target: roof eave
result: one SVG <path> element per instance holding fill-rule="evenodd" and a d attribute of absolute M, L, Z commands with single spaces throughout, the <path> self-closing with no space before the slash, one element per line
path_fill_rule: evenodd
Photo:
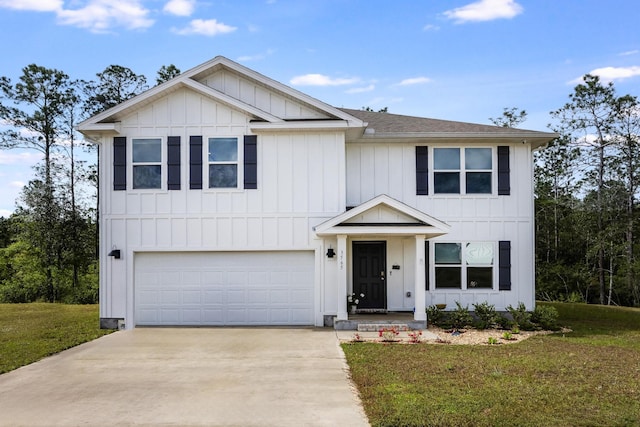
<path fill-rule="evenodd" d="M 507 134 L 499 132 L 398 132 L 365 132 L 354 142 L 365 141 L 374 141 L 378 140 L 391 141 L 403 141 L 419 139 L 431 141 L 466 141 L 475 140 L 480 142 L 493 141 L 501 141 L 505 143 L 516 143 L 531 144 L 533 149 L 538 148 L 546 144 L 560 135 L 555 133 L 539 132 L 516 132 Z"/>

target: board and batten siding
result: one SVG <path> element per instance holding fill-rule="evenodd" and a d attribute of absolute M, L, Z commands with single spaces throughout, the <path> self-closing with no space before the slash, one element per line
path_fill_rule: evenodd
<path fill-rule="evenodd" d="M 393 198 L 446 222 L 453 220 L 463 220 L 469 218 L 513 218 L 531 218 L 533 213 L 532 186 L 532 157 L 528 146 L 510 145 L 510 179 L 511 195 L 499 197 L 497 189 L 497 168 L 494 166 L 493 183 L 494 195 L 471 195 L 441 194 L 416 195 L 416 157 L 415 144 L 380 143 L 370 144 L 347 144 L 346 154 L 347 184 L 347 206 L 356 206 L 381 194 L 386 194 Z M 428 147 L 442 147 L 443 145 L 432 144 Z M 496 150 L 494 150 L 494 165 L 497 160 Z M 454 147 L 465 147 L 461 143 Z"/>
<path fill-rule="evenodd" d="M 269 113 L 278 117 L 289 120 L 296 119 L 325 119 L 329 118 L 327 115 L 302 104 L 292 99 L 265 87 L 235 73 L 222 69 L 203 77 L 199 78 L 199 82 Z"/>
<path fill-rule="evenodd" d="M 126 300 L 133 298 L 129 284 L 133 280 L 132 252 L 152 250 L 195 251 L 315 250 L 317 242 L 313 241 L 312 227 L 344 211 L 345 190 L 344 133 L 332 131 L 276 133 L 266 132 L 257 135 L 257 189 L 213 189 L 205 188 L 197 190 L 189 188 L 189 138 L 194 135 L 203 136 L 204 161 L 206 158 L 206 142 L 208 137 L 237 137 L 240 150 L 239 166 L 242 166 L 242 144 L 244 135 L 252 134 L 249 116 L 186 89 L 180 89 L 123 118 L 119 136 L 127 137 L 127 179 L 131 181 L 131 139 L 162 137 L 162 188 L 157 190 L 133 190 L 129 181 L 124 191 L 113 191 L 113 136 L 104 136 L 100 145 L 101 173 L 101 257 L 106 260 L 108 252 L 113 248 L 121 249 L 122 259 L 107 264 L 107 268 L 101 269 L 101 283 L 110 283 L 100 288 L 101 318 L 125 318 Z M 167 189 L 167 141 L 169 137 L 180 137 L 180 189 Z M 238 172 L 239 187 L 243 187 L 242 173 Z M 203 175 L 207 174 L 205 160 Z"/>

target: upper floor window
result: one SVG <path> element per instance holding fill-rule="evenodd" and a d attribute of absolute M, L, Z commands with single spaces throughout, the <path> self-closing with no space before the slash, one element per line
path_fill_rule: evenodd
<path fill-rule="evenodd" d="M 433 148 L 433 165 L 434 173 L 433 178 L 434 194 L 492 194 L 492 178 L 493 164 L 491 148 Z"/>
<path fill-rule="evenodd" d="M 209 188 L 237 188 L 238 184 L 238 142 L 236 137 L 229 137 L 227 138 L 208 138 Z"/>
<path fill-rule="evenodd" d="M 148 138 L 144 139 L 132 139 L 132 146 L 133 180 L 133 189 L 157 189 L 161 188 L 162 162 L 162 144 L 160 138 Z"/>

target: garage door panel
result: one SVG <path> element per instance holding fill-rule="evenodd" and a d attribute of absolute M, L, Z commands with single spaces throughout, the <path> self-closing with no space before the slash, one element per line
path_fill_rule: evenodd
<path fill-rule="evenodd" d="M 202 324 L 216 325 L 220 325 L 224 324 L 224 317 L 222 308 L 213 309 L 209 308 L 204 308 L 202 314 L 203 312 Z"/>
<path fill-rule="evenodd" d="M 232 252 L 210 253 L 146 253 L 136 254 L 135 265 L 135 311 L 136 325 L 259 325 L 278 324 L 311 325 L 314 320 L 313 311 L 314 255 L 312 251 L 302 252 Z"/>
<path fill-rule="evenodd" d="M 248 304 L 259 304 L 264 305 L 269 303 L 269 290 L 250 290 L 248 294 Z"/>
<path fill-rule="evenodd" d="M 196 305 L 200 306 L 203 302 L 202 297 L 202 292 L 199 290 L 185 290 L 182 294 L 182 304 L 187 305 Z"/>
<path fill-rule="evenodd" d="M 223 290 L 204 290 L 203 293 L 204 297 L 203 298 L 203 303 L 206 304 L 223 304 L 224 302 L 224 294 Z"/>

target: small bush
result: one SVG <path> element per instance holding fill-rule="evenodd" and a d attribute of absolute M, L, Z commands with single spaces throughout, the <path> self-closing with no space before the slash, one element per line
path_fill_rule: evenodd
<path fill-rule="evenodd" d="M 470 313 L 469 314 L 468 306 L 462 307 L 460 303 L 456 301 L 456 309 L 450 312 L 449 313 L 449 320 L 452 328 L 456 330 L 461 329 L 473 323 L 473 319 Z"/>
<path fill-rule="evenodd" d="M 427 317 L 427 321 L 433 324 L 433 325 L 440 326 L 445 317 L 445 312 L 437 307 L 436 305 L 431 305 L 426 308 Z"/>
<path fill-rule="evenodd" d="M 501 329 L 511 329 L 513 324 L 513 321 L 502 314 L 498 312 L 496 322 L 496 326 Z"/>
<path fill-rule="evenodd" d="M 487 329 L 495 327 L 497 323 L 499 315 L 496 311 L 494 306 L 485 301 L 485 302 L 478 304 L 473 304 L 475 315 L 477 319 L 474 325 L 477 329 Z"/>
<path fill-rule="evenodd" d="M 540 328 L 546 330 L 559 330 L 558 322 L 557 324 L 559 315 L 555 307 L 544 305 L 537 305 L 534 311 L 531 315 L 531 321 L 535 324 Z"/>
<path fill-rule="evenodd" d="M 531 320 L 531 313 L 526 310 L 525 304 L 520 301 L 516 309 L 510 305 L 506 307 L 507 311 L 512 315 L 514 326 L 516 326 L 522 330 L 535 330 L 535 326 Z"/>

